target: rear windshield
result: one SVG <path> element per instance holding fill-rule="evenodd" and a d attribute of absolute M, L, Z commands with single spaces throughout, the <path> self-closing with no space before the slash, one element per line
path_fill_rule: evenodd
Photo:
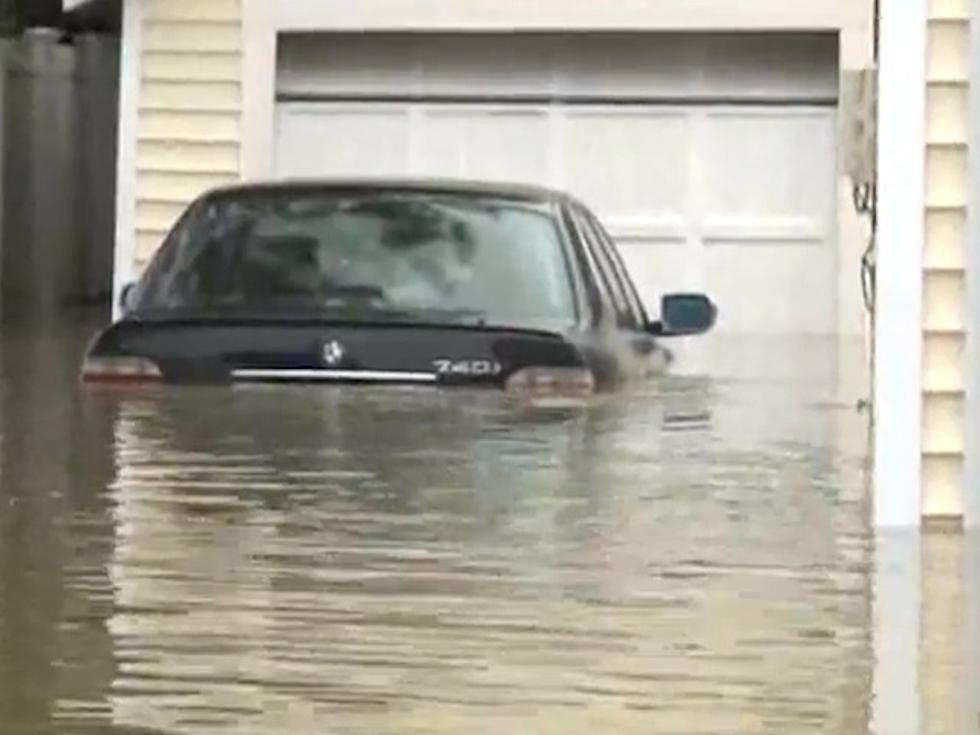
<path fill-rule="evenodd" d="M 491 325 L 511 326 L 570 323 L 576 315 L 564 244 L 550 206 L 458 195 L 372 192 L 358 194 L 274 192 L 220 197 L 198 203 L 179 223 L 142 281 L 135 310 L 138 314 L 190 312 L 204 316 L 236 312 L 257 316 L 291 314 L 316 315 L 324 313 L 350 319 L 379 321 L 412 318 L 431 322 L 470 320 Z"/>

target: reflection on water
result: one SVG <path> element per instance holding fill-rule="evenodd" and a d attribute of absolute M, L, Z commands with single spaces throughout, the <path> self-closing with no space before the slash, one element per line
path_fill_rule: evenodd
<path fill-rule="evenodd" d="M 784 371 L 779 378 L 676 376 L 581 407 L 517 408 L 493 394 L 321 388 L 199 389 L 82 393 L 74 374 L 86 332 L 64 329 L 26 335 L 7 329 L 0 367 L 0 732 L 333 733 L 593 732 L 680 733 L 866 733 L 869 727 L 873 663 L 863 417 L 840 399 L 834 371 Z M 757 359 L 725 352 L 734 365 Z"/>

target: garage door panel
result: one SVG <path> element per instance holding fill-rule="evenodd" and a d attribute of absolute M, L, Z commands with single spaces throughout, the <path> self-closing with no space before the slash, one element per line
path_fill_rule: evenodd
<path fill-rule="evenodd" d="M 691 118 L 682 111 L 641 110 L 569 110 L 564 112 L 559 155 L 561 162 L 560 183 L 594 207 L 605 217 L 634 217 L 639 216 L 684 217 L 690 190 L 689 163 L 692 141 Z"/>
<path fill-rule="evenodd" d="M 512 32 L 467 34 L 419 33 L 353 34 L 288 34 L 279 42 L 279 92 L 298 95 L 378 94 L 423 97 L 441 94 L 459 95 L 473 99 L 503 95 L 644 99 L 835 99 L 838 92 L 837 52 L 838 40 L 835 33 L 791 34 L 703 33 L 605 33 L 571 34 Z"/>
<path fill-rule="evenodd" d="M 648 313 L 653 319 L 658 315 L 662 296 L 668 292 L 682 290 L 697 276 L 691 272 L 689 225 L 684 214 L 647 217 L 609 217 L 599 214 L 599 218 L 615 242 L 628 270 L 635 281 L 639 295 Z"/>
<path fill-rule="evenodd" d="M 280 105 L 279 173 L 295 176 L 415 175 L 549 183 L 571 190 L 593 207 L 619 245 L 648 311 L 656 315 L 662 294 L 678 290 L 704 290 L 721 304 L 718 334 L 836 333 L 836 250 L 831 227 L 834 217 L 834 163 L 819 152 L 822 146 L 833 148 L 833 115 L 783 110 L 707 111 L 703 109 L 594 106 L 580 108 L 507 105 L 317 104 L 295 103 Z"/>
<path fill-rule="evenodd" d="M 600 212 L 598 216 L 603 225 L 620 246 L 633 245 L 682 244 L 687 240 L 689 227 L 685 215 L 681 213 L 649 216 L 610 216 Z"/>
<path fill-rule="evenodd" d="M 783 36 L 778 34 L 755 35 L 754 43 L 748 43 L 737 35 L 719 35 L 706 45 L 701 63 L 706 84 L 718 89 L 736 89 L 757 99 L 766 96 L 789 99 L 801 99 L 801 89 L 816 97 L 835 99 L 839 93 L 838 56 L 838 40 L 832 36 L 816 35 Z"/>
<path fill-rule="evenodd" d="M 710 216 L 746 215 L 760 217 L 784 217 L 789 214 L 826 220 L 833 190 L 827 183 L 833 181 L 835 156 L 833 115 L 827 112 L 801 114 L 788 110 L 708 113 L 703 124 L 704 130 L 699 149 L 701 177 L 699 183 L 704 199 L 704 211 Z"/>
<path fill-rule="evenodd" d="M 628 270 L 636 281 L 641 301 L 651 318 L 657 318 L 660 311 L 660 299 L 667 293 L 683 290 L 685 275 L 690 264 L 689 249 L 688 244 L 682 240 L 629 240 L 617 242 L 617 246 Z"/>
<path fill-rule="evenodd" d="M 326 38 L 317 34 L 295 35 L 279 47 L 277 90 L 279 94 L 310 95 L 320 93 L 332 95 L 361 94 L 386 94 L 393 88 L 410 90 L 417 76 L 417 40 L 407 36 L 391 35 L 381 44 L 376 38 L 366 34 L 351 34 Z"/>
<path fill-rule="evenodd" d="M 455 109 L 451 107 L 423 109 L 417 124 L 418 148 L 414 157 L 413 170 L 422 175 L 546 183 L 549 175 L 549 123 L 546 111 L 516 108 L 485 109 L 465 107 Z"/>
<path fill-rule="evenodd" d="M 822 105 L 836 96 L 836 39 L 789 39 L 763 35 L 726 39 L 672 35 L 657 39 L 639 35 L 546 38 L 539 35 L 386 37 L 367 35 L 356 37 L 285 39 L 280 77 L 278 174 L 293 176 L 431 176 L 547 184 L 572 192 L 594 209 L 618 244 L 647 307 L 655 316 L 663 293 L 678 290 L 705 290 L 721 304 L 718 339 L 734 335 L 836 334 L 838 289 L 836 110 Z M 323 96 L 323 103 L 292 102 L 293 94 Z"/>
<path fill-rule="evenodd" d="M 705 245 L 809 245 L 819 248 L 826 246 L 826 221 L 817 217 L 782 217 L 778 216 L 756 217 L 707 216 L 701 228 L 701 236 Z"/>
<path fill-rule="evenodd" d="M 695 227 L 701 244 L 702 284 L 722 304 L 718 333 L 792 334 L 834 334 L 837 329 L 837 255 L 835 231 L 835 118 L 831 110 L 785 109 L 708 110 L 701 123 L 702 135 L 694 167 L 699 173 Z"/>
<path fill-rule="evenodd" d="M 532 36 L 503 38 L 490 35 L 454 36 L 430 36 L 420 44 L 416 66 L 418 73 L 417 93 L 428 95 L 454 95 L 473 90 L 475 82 L 485 94 L 500 95 L 519 95 L 540 94 L 543 89 L 553 90 L 553 75 L 551 69 L 553 54 L 551 46 Z"/>
<path fill-rule="evenodd" d="M 698 62 L 704 51 L 696 45 L 675 40 L 665 40 L 660 43 L 652 43 L 648 37 L 627 35 L 615 40 L 615 49 L 601 39 L 585 39 L 570 49 L 563 49 L 558 66 L 563 88 L 574 94 L 594 94 L 597 89 L 606 97 L 648 96 L 653 90 L 660 97 L 685 97 L 694 89 L 708 95 L 710 91 L 704 84 L 704 73 Z"/>
<path fill-rule="evenodd" d="M 832 261 L 826 258 L 815 258 L 808 249 L 790 247 L 790 243 L 775 243 L 749 250 L 743 245 L 718 242 L 704 261 L 704 282 L 719 305 L 718 333 L 789 334 L 833 334 L 836 329 L 836 273 Z"/>
<path fill-rule="evenodd" d="M 409 141 L 408 110 L 384 106 L 280 105 L 278 117 L 277 148 L 277 171 L 296 177 L 349 176 L 379 176 L 408 174 Z"/>

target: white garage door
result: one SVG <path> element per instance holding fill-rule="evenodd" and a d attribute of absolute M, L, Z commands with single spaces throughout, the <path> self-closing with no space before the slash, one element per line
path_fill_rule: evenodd
<path fill-rule="evenodd" d="M 836 162 L 836 41 L 820 37 L 624 36 L 486 36 L 299 36 L 283 42 L 280 61 L 276 167 L 282 177 L 357 176 L 446 176 L 548 184 L 573 192 L 594 208 L 618 242 L 653 315 L 660 295 L 666 291 L 694 289 L 709 292 L 722 307 L 719 331 L 734 334 L 833 334 L 837 331 Z"/>

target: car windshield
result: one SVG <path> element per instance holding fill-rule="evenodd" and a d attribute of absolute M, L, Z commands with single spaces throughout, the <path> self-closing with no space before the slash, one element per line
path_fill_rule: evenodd
<path fill-rule="evenodd" d="M 575 309 L 565 249 L 550 205 L 464 195 L 377 191 L 365 193 L 254 192 L 208 198 L 194 206 L 176 227 L 142 280 L 134 310 L 137 315 L 188 313 L 218 318 L 229 313 L 261 317 L 329 315 L 346 320 L 384 321 L 415 320 L 430 323 L 469 323 L 496 326 L 566 326 L 574 320 Z"/>

